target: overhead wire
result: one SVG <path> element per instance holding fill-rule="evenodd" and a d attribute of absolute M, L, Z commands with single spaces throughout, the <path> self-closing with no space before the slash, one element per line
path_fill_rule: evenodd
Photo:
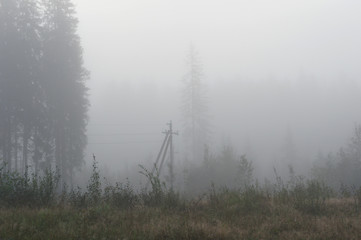
<path fill-rule="evenodd" d="M 117 145 L 130 144 L 147 143 L 159 143 L 162 141 L 133 141 L 131 142 L 91 142 L 87 144 L 90 145 Z"/>
<path fill-rule="evenodd" d="M 87 136 L 131 136 L 148 135 L 159 135 L 159 133 L 110 133 L 108 134 L 87 134 Z"/>
<path fill-rule="evenodd" d="M 89 123 L 86 125 L 91 126 L 162 126 L 165 124 L 154 124 L 146 123 L 142 124 L 132 123 Z"/>

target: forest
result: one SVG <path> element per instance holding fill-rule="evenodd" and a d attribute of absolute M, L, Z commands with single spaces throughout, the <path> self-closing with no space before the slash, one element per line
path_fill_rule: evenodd
<path fill-rule="evenodd" d="M 1 107 L 0 111 L 1 139 L 1 158 L 5 167 L 10 171 L 14 171 L 27 175 L 29 171 L 35 174 L 57 167 L 63 179 L 71 179 L 76 168 L 80 168 L 83 164 L 83 153 L 86 142 L 85 132 L 87 117 L 88 102 L 85 81 L 88 76 L 87 70 L 83 67 L 82 50 L 79 37 L 76 33 L 77 21 L 73 5 L 68 1 L 1 1 L 0 69 L 0 97 Z"/>
<path fill-rule="evenodd" d="M 361 5 L 356 3 L 296 1 L 295 7 L 281 2 L 243 3 L 198 0 L 193 6 L 190 1 L 169 3 L 162 0 L 149 3 L 143 0 L 138 3 L 105 1 L 104 4 L 82 0 L 0 0 L 0 239 L 276 239 L 359 239 L 361 235 L 361 112 L 359 105 L 361 93 L 360 69 L 356 63 L 361 57 L 360 36 L 353 28 L 361 23 L 357 10 Z M 335 25 L 318 19 L 334 19 L 335 13 L 349 15 Z M 213 21 L 214 13 L 220 13 L 220 21 Z M 288 30 L 287 34 L 278 32 L 280 26 Z M 321 26 L 316 32 L 312 27 L 315 22 Z M 310 15 L 308 21 L 301 16 L 306 13 Z M 302 60 L 306 69 L 298 69 Z M 344 37 L 336 39 L 341 31 Z"/>

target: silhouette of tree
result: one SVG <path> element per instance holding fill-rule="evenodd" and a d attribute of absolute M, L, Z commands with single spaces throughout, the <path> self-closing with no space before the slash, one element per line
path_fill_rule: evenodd
<path fill-rule="evenodd" d="M 184 135 L 186 142 L 186 154 L 190 156 L 191 161 L 200 161 L 204 158 L 202 156 L 204 152 L 204 146 L 206 146 L 209 132 L 209 123 L 207 114 L 208 110 L 206 103 L 205 86 L 202 81 L 203 77 L 202 69 L 198 53 L 192 44 L 187 57 L 187 65 L 188 71 L 183 79 L 184 89 L 183 87 L 182 104 L 182 109 L 184 124 Z"/>
<path fill-rule="evenodd" d="M 76 32 L 78 22 L 75 16 L 75 9 L 70 0 L 0 0 L 0 7 L 0 156 L 10 169 L 19 170 L 18 161 L 21 155 L 23 172 L 27 173 L 28 166 L 32 167 L 35 172 L 56 166 L 59 168 L 63 179 L 71 179 L 74 169 L 83 165 L 83 153 L 86 143 L 85 131 L 87 120 L 88 100 L 85 82 L 88 77 L 88 72 L 83 66 L 82 50 L 79 37 Z"/>

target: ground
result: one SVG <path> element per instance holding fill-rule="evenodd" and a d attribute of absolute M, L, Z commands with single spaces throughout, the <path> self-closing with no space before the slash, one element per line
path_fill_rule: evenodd
<path fill-rule="evenodd" d="M 57 206 L 45 208 L 4 208 L 0 210 L 0 239 L 98 239 L 233 239 L 345 239 L 361 239 L 361 214 L 352 200 L 342 199 L 329 199 L 322 208 L 317 211 L 307 211 L 289 204 L 277 203 L 272 200 L 266 200 L 257 208 L 246 209 L 235 204 L 215 204 L 208 201 L 202 202 L 189 202 L 176 207 L 150 206 L 139 205 L 129 208 L 118 208 L 104 204 L 85 208 L 77 208 L 69 206 Z"/>

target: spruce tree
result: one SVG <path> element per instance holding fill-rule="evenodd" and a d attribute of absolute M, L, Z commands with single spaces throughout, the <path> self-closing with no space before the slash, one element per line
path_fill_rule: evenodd
<path fill-rule="evenodd" d="M 15 163 L 15 169 L 17 169 L 17 154 L 20 135 L 22 139 L 23 158 L 24 165 L 27 165 L 28 143 L 32 129 L 36 114 L 35 105 L 38 104 L 38 95 L 39 84 L 38 80 L 39 72 L 39 62 L 41 45 L 39 37 L 39 15 L 37 1 L 31 0 L 2 0 L 0 7 L 1 26 L 0 45 L 0 68 L 1 114 L 1 123 L 3 131 L 2 143 L 3 157 L 10 170 L 12 167 L 12 159 Z"/>
<path fill-rule="evenodd" d="M 86 143 L 85 131 L 87 120 L 88 100 L 85 82 L 89 74 L 83 66 L 82 50 L 77 32 L 77 22 L 74 5 L 68 0 L 0 0 L 0 157 L 11 170 L 20 170 L 18 160 L 22 160 L 22 168 L 25 173 L 29 167 L 36 173 L 47 168 L 58 167 L 63 179 L 71 179 L 74 169 L 82 167 L 83 159 L 83 153 Z"/>
<path fill-rule="evenodd" d="M 43 78 L 50 119 L 52 134 L 54 136 L 55 162 L 61 173 L 62 179 L 71 179 L 73 174 L 73 170 L 82 166 L 83 162 L 83 153 L 86 143 L 86 137 L 85 133 L 86 129 L 88 102 L 85 81 L 89 74 L 83 66 L 82 49 L 80 45 L 80 39 L 76 32 L 78 22 L 75 16 L 75 9 L 73 4 L 68 0 L 44 0 L 45 11 L 44 48 L 43 65 L 44 71 Z"/>
<path fill-rule="evenodd" d="M 209 123 L 207 114 L 207 110 L 205 91 L 205 86 L 203 82 L 203 76 L 202 69 L 198 54 L 195 48 L 191 44 L 187 60 L 187 72 L 183 80 L 184 85 L 182 99 L 182 107 L 184 126 L 184 136 L 186 140 L 186 151 L 192 161 L 200 162 L 203 158 L 202 156 L 206 145 L 209 132 Z"/>

